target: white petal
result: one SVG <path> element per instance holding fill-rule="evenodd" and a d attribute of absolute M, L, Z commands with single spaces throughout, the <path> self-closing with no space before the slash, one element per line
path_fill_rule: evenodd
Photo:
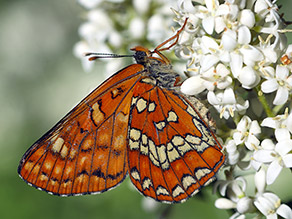
<path fill-rule="evenodd" d="M 222 38 L 221 37 L 222 41 L 221 39 L 222 46 L 223 46 L 225 50 L 230 51 L 234 50 L 235 49 L 237 44 L 236 37 L 236 33 L 230 30 L 228 30 L 224 32 Z"/>
<path fill-rule="evenodd" d="M 255 62 L 257 62 L 263 60 L 264 57 L 260 50 L 252 46 L 245 46 L 240 49 L 240 51 L 243 55 L 243 62 L 248 66 L 254 66 Z"/>
<path fill-rule="evenodd" d="M 223 18 L 224 17 L 216 17 L 215 20 L 215 30 L 217 34 L 218 32 L 218 34 L 222 32 L 226 27 L 226 24 Z"/>
<path fill-rule="evenodd" d="M 282 156 L 286 155 L 286 154 L 292 150 L 292 140 L 282 140 L 276 144 L 275 151 L 279 153 Z"/>
<path fill-rule="evenodd" d="M 266 216 L 268 215 L 268 211 L 270 210 L 270 204 L 268 200 L 267 200 L 262 196 L 259 197 L 255 200 L 254 205 L 258 208 L 260 212 Z"/>
<path fill-rule="evenodd" d="M 259 122 L 255 120 L 251 122 L 250 128 L 250 132 L 254 134 L 260 134 L 261 133 L 261 129 L 258 123 Z"/>
<path fill-rule="evenodd" d="M 264 150 L 259 150 L 255 152 L 253 156 L 255 160 L 256 160 L 263 163 L 267 163 L 271 162 L 275 159 L 273 155 L 272 157 L 272 151 Z"/>
<path fill-rule="evenodd" d="M 241 55 L 237 53 L 233 52 L 232 54 L 231 52 L 231 61 L 230 63 L 231 71 L 234 77 L 237 78 L 241 71 L 243 63 L 243 59 L 242 55 Z"/>
<path fill-rule="evenodd" d="M 291 208 L 290 208 L 286 205 L 285 204 L 281 204 L 279 208 L 278 208 L 276 212 L 277 212 L 277 214 L 284 218 L 291 219 L 292 219 L 292 212 Z"/>
<path fill-rule="evenodd" d="M 292 132 L 292 114 L 291 111 L 287 119 L 286 120 L 286 124 L 287 128 L 290 132 L 291 134 Z"/>
<path fill-rule="evenodd" d="M 261 144 L 261 147 L 262 145 L 263 149 L 268 150 L 274 150 L 275 149 L 275 145 L 271 139 L 264 139 Z"/>
<path fill-rule="evenodd" d="M 204 18 L 202 22 L 203 27 L 206 32 L 211 35 L 213 32 L 215 24 L 215 21 L 213 16 L 209 16 L 205 18 Z"/>
<path fill-rule="evenodd" d="M 288 99 L 289 93 L 287 89 L 283 87 L 279 87 L 274 100 L 273 103 L 275 105 L 281 105 L 286 103 Z"/>
<path fill-rule="evenodd" d="M 240 22 L 250 28 L 252 28 L 254 26 L 255 22 L 255 17 L 253 12 L 249 9 L 245 9 L 241 11 Z"/>
<path fill-rule="evenodd" d="M 277 80 L 273 78 L 274 79 L 270 79 L 265 81 L 261 84 L 261 90 L 265 93 L 269 93 L 273 92 L 278 89 L 278 85 Z"/>
<path fill-rule="evenodd" d="M 269 166 L 267 172 L 267 184 L 269 185 L 273 183 L 276 179 L 280 173 L 282 169 L 282 165 L 281 167 L 277 160 L 274 160 Z"/>
<path fill-rule="evenodd" d="M 237 211 L 242 214 L 249 212 L 253 209 L 254 209 L 253 204 L 253 203 L 252 199 L 247 197 L 242 197 L 244 198 L 240 198 L 237 204 Z"/>
<path fill-rule="evenodd" d="M 292 167 L 292 154 L 287 154 L 289 155 L 286 155 L 282 157 L 285 167 L 290 168 Z"/>
<path fill-rule="evenodd" d="M 286 80 L 287 76 L 288 76 L 289 72 L 288 68 L 283 66 L 277 65 L 276 70 L 276 74 L 277 78 L 284 80 Z"/>
<path fill-rule="evenodd" d="M 222 101 L 225 104 L 235 104 L 236 102 L 234 91 L 230 88 L 228 88 L 224 90 L 224 93 Z"/>
<path fill-rule="evenodd" d="M 248 149 L 252 151 L 258 148 L 258 147 L 260 143 L 260 142 L 255 135 L 249 135 L 245 143 L 245 144 Z"/>
<path fill-rule="evenodd" d="M 234 143 L 235 141 L 236 145 L 238 145 L 242 143 L 244 139 L 244 137 L 242 133 L 240 132 L 235 132 L 233 135 Z"/>
<path fill-rule="evenodd" d="M 220 102 L 213 91 L 209 91 L 207 95 L 208 102 L 212 105 L 219 105 L 220 103 Z"/>
<path fill-rule="evenodd" d="M 248 89 L 250 89 L 254 87 L 259 83 L 260 79 L 259 75 L 257 73 L 253 68 L 249 66 L 244 66 L 246 67 L 243 67 L 238 77 L 238 80 L 242 83 L 242 87 Z"/>
<path fill-rule="evenodd" d="M 290 134 L 288 130 L 284 128 L 277 128 L 275 131 L 275 136 L 278 142 L 279 141 L 286 140 L 290 140 Z"/>
<path fill-rule="evenodd" d="M 251 121 L 251 120 L 248 116 L 244 115 L 238 124 L 236 129 L 241 131 L 246 132 L 246 131 L 250 125 Z"/>
<path fill-rule="evenodd" d="M 229 209 L 236 208 L 236 203 L 235 203 L 228 199 L 224 198 L 220 198 L 216 200 L 215 203 L 216 208 L 223 209 Z"/>
<path fill-rule="evenodd" d="M 217 63 L 218 63 L 219 59 L 218 57 L 212 54 L 208 54 L 208 55 L 203 56 L 201 60 L 201 70 L 204 72 L 211 68 L 212 67 Z"/>
<path fill-rule="evenodd" d="M 195 95 L 203 91 L 206 88 L 203 85 L 204 80 L 198 75 L 197 76 L 193 76 L 189 78 L 184 81 L 180 88 L 182 93 L 189 95 Z"/>
<path fill-rule="evenodd" d="M 255 183 L 257 190 L 258 193 L 261 194 L 265 191 L 266 183 L 266 174 L 264 169 L 262 168 L 257 172 L 256 172 L 254 177 L 255 179 Z"/>
<path fill-rule="evenodd" d="M 249 44 L 251 40 L 251 35 L 250 30 L 245 26 L 243 26 L 239 28 L 238 31 L 238 43 L 243 44 Z"/>
<path fill-rule="evenodd" d="M 262 121 L 261 126 L 263 127 L 267 127 L 274 128 L 274 130 L 277 126 L 277 124 L 276 120 L 272 119 L 274 118 L 269 117 L 267 118 L 266 118 Z M 292 126 L 292 123 L 291 124 Z"/>
<path fill-rule="evenodd" d="M 203 51 L 204 55 L 206 53 L 209 53 L 211 49 L 212 50 L 218 50 L 219 48 L 219 46 L 217 42 L 212 38 L 207 36 L 203 36 L 201 39 L 201 43 L 203 48 L 201 49 L 205 49 L 204 48 L 208 51 Z"/>

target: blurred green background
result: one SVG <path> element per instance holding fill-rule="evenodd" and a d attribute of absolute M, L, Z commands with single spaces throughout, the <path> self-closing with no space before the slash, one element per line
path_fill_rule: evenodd
<path fill-rule="evenodd" d="M 155 211 L 148 212 L 143 209 L 141 204 L 142 196 L 135 190 L 130 187 L 128 179 L 117 188 L 111 191 L 98 195 L 65 198 L 48 195 L 29 186 L 20 179 L 17 174 L 18 163 L 23 154 L 31 145 L 60 119 L 76 104 L 104 79 L 101 68 L 96 67 L 92 73 L 87 74 L 83 71 L 80 61 L 73 56 L 72 51 L 73 46 L 79 39 L 77 31 L 82 19 L 85 10 L 74 1 L 66 0 L 31 0 L 7 1 L 1 0 L 0 5 L 0 144 L 0 218 L 129 218 L 225 218 L 229 216 L 226 211 L 214 208 L 215 195 L 211 196 L 211 188 L 206 188 L 200 194 L 184 203 L 170 206 L 161 203 Z M 285 20 L 292 20 L 291 10 L 292 1 L 288 0 L 278 2 L 284 5 L 280 12 L 286 12 Z M 287 187 L 282 187 L 277 190 L 281 198 L 291 199 L 292 195 L 286 192 Z"/>

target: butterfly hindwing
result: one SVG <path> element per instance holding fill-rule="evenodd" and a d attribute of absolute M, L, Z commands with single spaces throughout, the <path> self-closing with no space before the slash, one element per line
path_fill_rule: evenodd
<path fill-rule="evenodd" d="M 129 128 L 129 172 L 132 182 L 140 192 L 159 201 L 170 202 L 181 202 L 196 193 L 203 186 L 208 184 L 215 179 L 215 174 L 224 161 L 224 156 L 221 152 L 221 146 L 217 141 L 215 136 L 208 126 L 208 124 L 188 100 L 188 98 L 175 91 L 162 88 L 153 84 L 140 81 L 133 93 L 132 105 L 130 113 Z"/>
<path fill-rule="evenodd" d="M 129 113 L 132 96 L 132 89 L 139 79 L 143 66 L 138 64 L 134 64 L 120 71 L 96 89 L 82 101 L 54 127 L 39 140 L 26 152 L 21 161 L 18 170 L 21 177 L 28 183 L 42 190 L 58 195 L 67 195 L 82 194 L 106 191 L 120 183 L 124 178 L 128 169 L 127 156 L 127 136 Z"/>

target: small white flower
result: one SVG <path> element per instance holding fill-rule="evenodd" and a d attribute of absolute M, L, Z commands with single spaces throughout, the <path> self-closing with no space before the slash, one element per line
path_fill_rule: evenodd
<path fill-rule="evenodd" d="M 236 132 L 234 132 L 233 137 L 234 140 L 237 145 L 244 143 L 248 149 L 252 151 L 253 150 L 257 149 L 256 146 L 259 145 L 259 141 L 257 137 L 257 135 L 261 133 L 261 130 L 259 125 L 257 121 L 256 120 L 252 121 L 251 120 L 248 116 L 243 116 L 239 123 L 238 123 Z"/>
<path fill-rule="evenodd" d="M 232 178 L 232 177 L 228 171 L 226 176 L 227 180 L 219 180 L 215 183 L 214 187 L 214 191 L 216 191 L 218 188 L 219 193 L 223 196 L 226 196 L 233 201 L 237 202 L 240 198 L 245 197 L 246 184 L 246 180 L 242 177 Z"/>
<path fill-rule="evenodd" d="M 218 188 L 219 191 L 222 196 L 226 196 L 228 198 L 220 198 L 215 201 L 215 206 L 220 209 L 235 209 L 238 211 L 231 217 L 235 218 L 242 214 L 244 214 L 248 212 L 251 212 L 254 208 L 252 204 L 252 199 L 248 197 L 246 197 L 245 193 L 246 185 L 246 181 L 241 177 L 237 177 L 236 179 L 232 179 L 224 181 L 222 180 L 217 181 L 214 187 L 215 191 Z"/>
<path fill-rule="evenodd" d="M 230 140 L 225 143 L 225 150 L 227 154 L 227 163 L 230 165 L 234 165 L 239 161 L 240 155 L 239 150 L 238 152 L 237 147 L 234 140 Z"/>
<path fill-rule="evenodd" d="M 258 73 L 253 68 L 249 66 L 246 66 L 242 68 L 239 74 L 238 79 L 241 83 L 243 88 L 247 89 L 251 89 L 256 86 L 257 86 L 260 81 L 260 77 Z"/>
<path fill-rule="evenodd" d="M 275 116 L 276 117 L 270 117 L 266 118 L 262 121 L 261 126 L 266 127 L 272 128 L 276 130 L 279 129 L 288 129 L 292 135 L 292 113 L 289 114 L 289 110 L 290 109 L 286 108 L 284 114 Z"/>
<path fill-rule="evenodd" d="M 223 117 L 227 120 L 230 116 L 233 117 L 235 111 L 241 112 L 245 111 L 248 107 L 249 105 L 248 100 L 244 101 L 240 98 L 239 97 L 236 101 L 235 95 L 232 89 L 233 88 L 228 88 L 223 91 L 225 92 L 217 92 L 216 94 L 212 91 L 208 92 L 207 98 L 208 98 L 209 103 L 213 105 L 220 114 L 221 119 Z"/>
<path fill-rule="evenodd" d="M 265 139 L 261 144 L 262 148 L 254 153 L 254 159 L 260 162 L 264 163 L 269 164 L 269 166 L 267 172 L 267 183 L 268 185 L 273 183 L 276 179 L 280 173 L 283 168 L 291 168 L 292 166 L 292 140 L 290 139 L 290 135 L 288 131 L 288 130 L 283 129 L 279 129 L 275 131 L 275 135 L 278 142 L 276 145 L 269 139 Z"/>
<path fill-rule="evenodd" d="M 213 67 L 208 70 L 209 71 L 203 72 L 200 74 L 203 76 L 201 76 L 204 81 L 203 83 L 206 88 L 210 91 L 213 91 L 215 88 L 216 87 L 219 89 L 224 89 L 228 87 L 232 82 L 232 78 L 228 75 L 230 75 L 230 71 L 226 68 L 226 66 L 220 63 L 216 66 L 216 68 Z"/>
<path fill-rule="evenodd" d="M 292 211 L 287 205 L 283 204 L 281 204 L 281 201 L 278 196 L 272 193 L 267 193 L 264 193 L 263 194 L 258 196 L 254 202 L 254 204 L 259 210 L 259 211 L 269 219 L 278 218 L 277 215 L 278 215 L 284 218 L 288 218 L 291 219 L 292 217 Z"/>
<path fill-rule="evenodd" d="M 292 76 L 290 75 L 289 74 L 289 70 L 284 66 L 277 65 L 276 69 L 276 73 L 273 77 L 269 77 L 266 81 L 263 82 L 261 86 L 261 90 L 265 93 L 269 93 L 273 92 L 277 90 L 277 91 L 273 104 L 278 105 L 279 105 L 283 104 L 287 102 L 289 93 L 291 92 L 292 86 Z"/>

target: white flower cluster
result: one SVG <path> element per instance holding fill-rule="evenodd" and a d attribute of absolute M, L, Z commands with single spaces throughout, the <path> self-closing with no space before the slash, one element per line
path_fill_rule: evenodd
<path fill-rule="evenodd" d="M 288 114 L 291 107 L 292 79 L 292 45 L 287 46 L 285 24 L 279 15 L 277 5 L 269 0 L 228 0 L 224 1 L 212 0 L 180 0 L 176 13 L 176 20 L 181 26 L 188 17 L 186 27 L 176 48 L 177 57 L 188 60 L 187 73 L 190 77 L 182 84 L 181 89 L 185 94 L 194 95 L 202 92 L 206 94 L 208 101 L 220 114 L 221 119 L 219 129 L 225 126 L 225 130 L 230 130 L 223 137 L 226 141 L 224 150 L 227 157 L 225 169 L 226 180 L 217 181 L 215 188 L 225 198 L 219 198 L 215 203 L 215 207 L 223 209 L 233 209 L 236 213 L 230 218 L 245 218 L 247 213 L 253 213 L 275 219 L 278 215 L 284 218 L 292 218 L 292 210 L 286 205 L 281 203 L 280 198 L 272 192 L 266 190 L 267 185 L 274 184 L 283 168 L 292 168 L 292 113 Z M 245 176 L 254 177 L 256 192 L 250 195 L 246 194 L 247 180 Z M 230 128 L 232 123 L 237 125 L 235 130 Z M 285 111 L 283 115 L 277 113 Z"/>
<path fill-rule="evenodd" d="M 84 53 L 91 52 L 110 53 L 129 54 L 129 49 L 137 45 L 152 46 L 160 43 L 173 33 L 170 27 L 174 23 L 171 18 L 174 15 L 170 9 L 171 5 L 175 6 L 175 0 L 134 0 L 130 1 L 118 0 L 77 0 L 81 5 L 87 9 L 85 20 L 87 20 L 79 27 L 79 34 L 82 40 L 75 44 L 74 51 L 75 56 L 81 59 L 85 71 L 89 71 L 92 69 L 94 62 L 90 62 L 87 57 L 84 57 Z M 125 59 L 117 59 L 113 62 L 107 62 L 107 59 L 99 59 L 106 64 L 106 77 L 114 73 L 122 68 L 126 66 Z"/>

